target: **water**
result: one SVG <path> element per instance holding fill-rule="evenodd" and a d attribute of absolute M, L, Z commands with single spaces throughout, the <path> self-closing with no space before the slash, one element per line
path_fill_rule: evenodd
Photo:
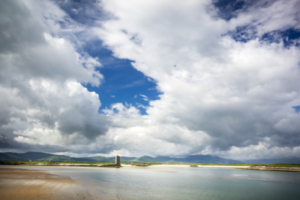
<path fill-rule="evenodd" d="M 163 167 L 147 167 L 149 168 L 137 167 L 107 168 L 61 168 L 41 167 L 36 169 L 48 170 L 49 172 L 61 175 L 66 175 L 82 183 L 84 187 L 96 196 L 107 197 L 110 199 L 135 200 L 207 200 L 254 200 L 281 200 L 285 199 L 292 200 L 300 200 L 300 172 L 285 172 L 263 171 L 252 170 L 230 169 L 197 168 Z"/>

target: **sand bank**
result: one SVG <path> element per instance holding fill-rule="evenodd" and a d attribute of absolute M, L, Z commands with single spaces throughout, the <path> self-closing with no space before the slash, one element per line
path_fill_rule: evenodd
<path fill-rule="evenodd" d="M 230 166 L 220 165 L 196 165 L 200 168 L 229 168 L 242 169 L 246 169 L 250 167 L 251 166 L 232 166 L 228 165 Z M 177 167 L 186 168 L 186 167 L 190 168 L 190 164 L 184 164 L 180 165 L 179 163 L 179 165 L 173 164 L 164 164 L 160 165 L 152 165 L 148 167 Z"/>
<path fill-rule="evenodd" d="M 190 167 L 190 165 L 186 164 L 181 164 L 183 165 L 177 164 L 163 164 L 159 165 L 152 165 L 148 167 L 182 167 L 180 168 L 184 167 L 182 168 L 186 167 Z"/>
<path fill-rule="evenodd" d="M 174 172 L 176 171 L 163 170 L 159 169 L 157 170 L 154 168 L 191 168 L 190 164 L 163 164 L 144 166 L 136 166 L 128 164 L 122 164 L 121 167 L 117 167 L 113 166 L 104 167 L 101 165 L 97 165 L 99 166 L 86 164 L 85 165 L 79 164 L 72 164 L 70 165 L 66 164 L 60 165 L 62 164 L 56 165 L 42 165 L 36 164 L 34 165 L 17 165 L 14 167 L 22 167 L 22 166 L 35 168 L 33 167 L 40 167 L 44 166 L 49 168 L 79 168 L 77 169 L 84 168 L 103 169 L 108 170 L 106 169 L 131 170 L 144 170 L 140 168 L 152 168 L 154 172 L 155 171 L 164 172 Z M 256 166 L 247 166 L 221 165 L 197 165 L 198 168 L 210 168 L 231 169 L 238 169 L 255 170 L 276 171 L 298 172 L 300 172 L 300 168 L 298 167 L 278 167 Z M 144 169 L 148 171 L 150 170 L 148 169 Z"/>
<path fill-rule="evenodd" d="M 40 200 L 45 199 L 49 200 L 58 199 L 72 200 L 83 199 L 100 199 L 91 196 L 81 187 L 80 183 L 73 180 L 68 177 L 64 177 L 55 175 L 42 171 L 36 170 L 31 170 L 14 168 L 8 167 L 10 168 L 0 168 L 0 188 L 1 200 L 10 200 L 14 199 L 31 200 Z"/>
<path fill-rule="evenodd" d="M 205 168 L 227 168 L 242 169 L 247 169 L 251 166 L 231 166 L 217 165 L 198 165 L 198 167 Z"/>

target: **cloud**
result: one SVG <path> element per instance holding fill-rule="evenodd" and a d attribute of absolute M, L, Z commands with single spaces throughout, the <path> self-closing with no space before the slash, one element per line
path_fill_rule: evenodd
<path fill-rule="evenodd" d="M 129 88 L 139 86 L 144 84 L 144 81 L 142 80 L 137 80 L 139 81 L 135 81 L 129 84 L 127 84 L 121 87 L 122 89 L 127 88 Z"/>
<path fill-rule="evenodd" d="M 89 91 L 81 84 L 90 84 L 99 86 L 103 77 L 96 69 L 102 66 L 98 60 L 83 52 L 77 53 L 77 43 L 72 42 L 72 38 L 68 37 L 71 33 L 66 34 L 66 29 L 59 25 L 64 22 L 76 32 L 80 26 L 73 21 L 59 8 L 51 1 L 1 1 L 0 6 L 0 89 L 0 142 L 1 148 L 12 149 L 21 149 L 25 150 L 34 149 L 45 151 L 66 151 L 70 147 L 77 145 L 86 144 L 100 135 L 104 135 L 108 130 L 109 119 L 97 112 L 101 105 L 98 94 Z"/>
<path fill-rule="evenodd" d="M 117 0 L 103 1 L 102 7 L 115 15 L 114 19 L 103 22 L 101 28 L 95 28 L 94 31 L 114 53 L 116 57 L 133 60 L 135 68 L 156 81 L 158 88 L 162 93 L 159 100 L 150 101 L 150 105 L 147 109 L 148 116 L 144 117 L 118 115 L 114 121 L 118 129 L 111 128 L 109 134 L 115 134 L 117 138 L 130 129 L 130 139 L 136 134 L 136 144 L 146 145 L 145 141 L 158 140 L 152 149 L 153 154 L 195 154 L 200 153 L 217 154 L 221 152 L 228 153 L 231 157 L 238 156 L 238 150 L 249 149 L 245 154 L 250 154 L 251 149 L 255 149 L 257 145 L 264 144 L 266 149 L 280 150 L 298 148 L 300 144 L 300 134 L 298 126 L 299 114 L 295 113 L 292 107 L 299 104 L 299 57 L 299 48 L 293 45 L 287 48 L 281 40 L 274 42 L 260 40 L 264 34 L 276 31 L 286 30 L 290 28 L 298 29 L 299 16 L 297 9 L 298 1 L 266 1 L 264 5 L 258 2 L 251 4 L 246 0 L 247 6 L 236 12 L 233 18 L 223 19 L 218 8 L 214 7 L 211 1 L 186 1 L 182 2 L 160 1 L 149 1 L 145 2 L 133 1 L 126 3 Z M 235 40 L 240 27 L 250 27 L 243 30 L 248 36 L 243 40 Z M 190 138 L 198 138 L 204 142 L 194 143 L 186 137 L 181 137 L 185 130 L 190 133 Z M 126 146 L 136 153 L 138 147 L 129 142 Z M 163 137 L 156 135 L 157 130 L 149 128 L 149 122 L 155 127 L 159 127 L 160 133 Z M 120 124 L 123 119 L 130 122 Z M 256 154 L 255 157 L 268 156 Z"/>
<path fill-rule="evenodd" d="M 298 21 L 300 17 L 299 12 L 298 14 L 296 7 L 300 6 L 300 2 L 296 0 L 290 0 L 286 1 L 278 0 L 276 1 L 264 0 L 262 1 L 245 1 L 245 9 L 238 10 L 238 16 L 234 18 L 230 19 L 231 26 L 236 27 L 250 25 L 255 28 L 258 35 L 260 36 L 264 34 L 269 32 L 287 29 L 291 28 L 296 29 L 300 28 Z"/>
<path fill-rule="evenodd" d="M 211 154 L 238 159 L 270 157 L 299 156 L 300 140 L 299 124 L 300 116 L 292 107 L 300 105 L 299 72 L 299 38 L 287 47 L 282 38 L 281 31 L 299 29 L 298 1 L 245 1 L 240 9 L 216 7 L 218 2 L 209 0 L 199 1 L 194 0 L 180 1 L 138 1 L 104 0 L 92 2 L 80 8 L 76 3 L 44 1 L 6 1 L 1 3 L 0 10 L 0 140 L 1 148 L 22 150 L 37 149 L 52 152 L 66 152 L 77 155 L 81 153 L 139 155 L 168 155 Z M 82 51 L 81 45 L 89 39 L 97 36 L 115 57 L 131 60 L 134 67 L 155 82 L 160 93 L 158 100 L 150 100 L 144 95 L 140 95 L 145 101 L 149 101 L 149 106 L 145 108 L 148 115 L 141 115 L 137 106 L 119 103 L 113 104 L 110 109 L 101 110 L 103 114 L 99 114 L 98 110 L 101 105 L 98 94 L 89 91 L 83 86 L 88 83 L 101 87 L 102 75 L 98 72 L 101 65 L 97 59 Z M 264 40 L 266 34 L 274 35 L 275 40 Z M 74 16 L 64 13 L 69 9 L 74 9 Z M 98 11 L 105 11 L 105 17 L 98 16 Z"/>
<path fill-rule="evenodd" d="M 148 97 L 146 95 L 140 94 L 140 95 L 143 99 L 145 101 L 149 101 Z"/>

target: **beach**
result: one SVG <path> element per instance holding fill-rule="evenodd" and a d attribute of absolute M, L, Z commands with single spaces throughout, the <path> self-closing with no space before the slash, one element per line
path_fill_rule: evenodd
<path fill-rule="evenodd" d="M 227 165 L 229 166 L 225 165 L 197 165 L 198 167 L 205 168 L 236 168 L 234 169 L 242 168 L 246 168 L 244 169 L 251 167 L 249 166 L 235 166 Z M 152 165 L 148 167 L 190 167 L 190 164 L 163 164 L 159 165 Z"/>
<path fill-rule="evenodd" d="M 92 196 L 82 188 L 80 183 L 73 180 L 68 177 L 60 176 L 51 174 L 44 171 L 38 170 L 18 169 L 20 168 L 7 167 L 9 168 L 0 168 L 0 188 L 1 200 L 11 200 L 15 199 L 30 200 L 39 200 L 43 199 L 47 200 L 58 199 L 63 199 L 67 200 L 76 199 L 98 199 Z"/>

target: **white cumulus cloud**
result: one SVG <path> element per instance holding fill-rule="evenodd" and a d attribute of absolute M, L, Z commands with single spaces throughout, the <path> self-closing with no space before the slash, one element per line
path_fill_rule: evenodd
<path fill-rule="evenodd" d="M 111 155 L 115 154 L 132 155 L 166 155 L 211 154 L 238 159 L 272 157 L 299 156 L 300 142 L 300 115 L 292 107 L 300 105 L 299 39 L 294 39 L 287 46 L 281 33 L 292 29 L 299 30 L 299 0 L 253 1 L 246 0 L 243 8 L 235 10 L 217 8 L 214 0 L 188 0 L 184 1 L 164 0 L 138 1 L 106 0 L 93 2 L 93 7 L 104 12 L 106 17 L 100 18 L 97 11 L 85 12 L 80 23 L 75 22 L 58 5 L 70 5 L 61 1 L 15 1 L 7 1 L 0 2 L 0 144 L 2 149 L 35 149 L 73 154 L 90 153 Z M 88 91 L 83 85 L 88 84 L 100 87 L 103 76 L 98 69 L 101 65 L 97 59 L 79 50 L 85 39 L 98 37 L 104 46 L 112 51 L 115 57 L 131 60 L 134 67 L 155 82 L 160 93 L 158 100 L 150 100 L 146 95 L 139 95 L 150 104 L 145 108 L 147 115 L 142 115 L 137 107 L 130 104 L 115 103 L 108 109 L 100 110 L 105 114 L 99 114 L 98 110 L 101 105 L 98 94 Z M 83 24 L 85 16 L 90 26 Z M 75 33 L 80 33 L 84 37 L 79 37 Z M 78 13 L 79 9 L 72 12 Z"/>
<path fill-rule="evenodd" d="M 300 105 L 300 93 L 299 48 L 295 46 L 286 47 L 282 41 L 271 42 L 260 40 L 261 35 L 274 31 L 283 31 L 289 28 L 297 29 L 299 18 L 297 8 L 300 1 L 266 1 L 264 5 L 259 3 L 249 4 L 247 8 L 236 12 L 236 16 L 228 20 L 219 17 L 219 10 L 213 6 L 212 1 L 197 1 L 193 0 L 183 1 L 134 1 L 127 2 L 116 0 L 103 1 L 101 5 L 116 17 L 102 23 L 102 27 L 93 30 L 114 53 L 116 57 L 134 60 L 133 66 L 141 72 L 157 81 L 157 87 L 162 93 L 159 100 L 151 101 L 146 111 L 148 116 L 129 115 L 124 113 L 114 116 L 117 128 L 110 128 L 109 134 L 115 134 L 114 138 L 124 138 L 115 140 L 133 151 L 140 151 L 139 144 L 147 152 L 155 154 L 193 154 L 202 153 L 226 155 L 232 157 L 239 157 L 239 150 L 245 152 L 244 157 L 253 158 L 267 155 L 250 154 L 251 149 L 255 150 L 257 145 L 276 151 L 298 148 L 300 144 L 299 122 L 300 117 L 291 106 Z M 236 41 L 230 36 L 238 34 L 237 27 L 251 27 L 251 31 L 246 28 L 247 36 L 244 41 Z M 132 140 L 126 140 L 124 135 Z M 130 141 L 136 141 L 133 145 Z M 270 156 L 276 156 L 273 152 Z M 134 108 L 130 107 L 127 112 Z M 151 140 L 155 140 L 152 145 Z"/>
<path fill-rule="evenodd" d="M 74 33 L 81 27 L 74 22 L 56 5 L 51 1 L 1 1 L 0 6 L 0 110 L 0 134 L 2 139 L 0 142 L 1 148 L 14 149 L 36 149 L 42 151 L 61 151 L 77 144 L 86 144 L 93 139 L 107 132 L 109 121 L 105 116 L 98 114 L 98 110 L 101 105 L 98 94 L 88 91 L 82 84 L 90 84 L 99 86 L 103 77 L 96 69 L 101 66 L 98 60 L 85 53 L 77 53 L 77 44 L 72 41 L 68 34 L 66 28 L 61 26 L 59 22 L 66 22 Z"/>

